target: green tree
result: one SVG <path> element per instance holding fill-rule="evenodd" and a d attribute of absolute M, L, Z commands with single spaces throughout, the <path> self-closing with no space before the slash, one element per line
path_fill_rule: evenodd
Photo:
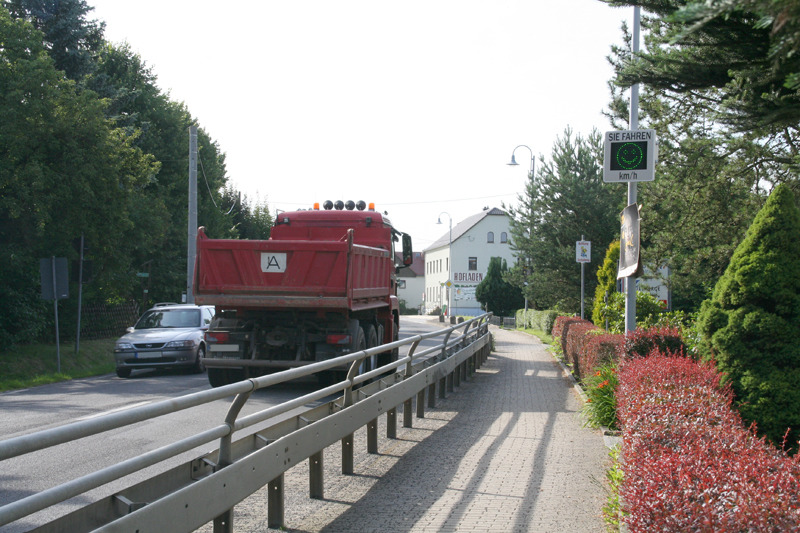
<path fill-rule="evenodd" d="M 597 284 L 592 312 L 592 320 L 595 325 L 602 328 L 605 327 L 605 321 L 610 318 L 607 313 L 607 309 L 608 301 L 616 291 L 618 266 L 620 253 L 620 240 L 615 240 L 609 246 L 607 250 L 602 264 L 597 271 Z"/>
<path fill-rule="evenodd" d="M 33 336 L 42 330 L 47 319 L 40 314 L 42 306 L 38 299 L 38 261 L 40 257 L 63 256 L 72 259 L 78 255 L 70 243 L 82 234 L 91 245 L 98 283 L 113 287 L 117 246 L 134 223 L 135 192 L 159 166 L 133 145 L 133 141 L 105 118 L 105 104 L 89 91 L 81 91 L 54 66 L 42 43 L 42 35 L 27 22 L 13 19 L 7 10 L 0 7 L 0 33 L 3 39 L 0 51 L 0 122 L 4 125 L 0 134 L 0 278 L 9 281 L 0 287 L 0 293 L 9 304 L 0 323 L 0 342 L 11 343 Z"/>
<path fill-rule="evenodd" d="M 265 201 L 261 201 L 258 197 L 251 199 L 246 195 L 233 196 L 237 192 L 229 189 L 225 191 L 225 202 L 230 203 L 236 203 L 232 211 L 234 226 L 239 238 L 246 239 L 263 240 L 269 238 L 271 230 L 274 220 Z"/>
<path fill-rule="evenodd" d="M 731 383 L 743 418 L 749 422 L 757 422 L 760 431 L 776 443 L 780 443 L 787 428 L 792 427 L 788 443 L 794 448 L 800 437 L 800 348 L 797 341 L 800 330 L 800 239 L 800 213 L 794 195 L 788 187 L 781 185 L 774 190 L 748 230 L 745 239 L 736 249 L 728 267 L 714 289 L 712 298 L 703 303 L 698 320 L 698 329 L 702 336 L 700 352 L 716 360 L 719 368 Z"/>
<path fill-rule="evenodd" d="M 530 179 L 523 194 L 518 196 L 519 205 L 510 209 L 512 244 L 519 258 L 523 258 L 508 278 L 523 289 L 532 307 L 538 309 L 559 308 L 565 311 L 574 312 L 580 309 L 580 269 L 575 260 L 575 243 L 583 237 L 591 242 L 595 249 L 605 249 L 619 232 L 619 216 L 625 197 L 623 188 L 602 182 L 602 142 L 598 132 L 594 131 L 587 137 L 573 136 L 572 130 L 568 128 L 554 144 L 550 160 L 540 159 L 535 179 Z M 595 289 L 594 270 L 589 266 L 587 291 L 590 295 Z M 522 276 L 523 265 L 529 269 L 528 276 Z"/>
<path fill-rule="evenodd" d="M 800 62 L 797 52 L 800 41 L 797 3 L 789 0 L 713 0 L 709 1 L 661 0 L 601 0 L 615 6 L 639 6 L 656 17 L 648 23 L 648 28 L 659 46 L 649 46 L 635 57 L 630 57 L 618 74 L 616 82 L 626 87 L 638 82 L 659 89 L 688 94 L 697 91 L 708 93 L 712 90 L 719 105 L 720 118 L 740 131 L 776 126 L 795 126 L 800 120 L 800 96 L 797 91 Z"/>
<path fill-rule="evenodd" d="M 489 263 L 486 276 L 476 287 L 476 298 L 482 305 L 487 312 L 492 312 L 498 316 L 513 316 L 516 310 L 522 307 L 524 299 L 520 291 L 504 279 L 504 275 L 508 270 L 507 261 L 499 257 L 492 257 Z"/>
<path fill-rule="evenodd" d="M 639 201 L 643 206 L 642 245 L 644 263 L 655 267 L 668 263 L 673 274 L 670 280 L 673 309 L 694 312 L 708 295 L 726 267 L 735 248 L 774 184 L 785 182 L 796 184 L 797 130 L 787 127 L 741 133 L 719 124 L 723 103 L 721 90 L 715 87 L 686 89 L 680 86 L 643 86 L 640 103 L 640 123 L 658 131 L 659 151 L 655 181 L 639 185 Z M 621 130 L 627 128 L 628 102 L 621 86 L 630 81 L 624 72 L 634 63 L 629 44 L 630 36 L 626 33 L 627 47 L 615 47 L 610 60 L 616 71 L 609 114 L 615 127 Z M 643 19 L 646 51 L 669 48 L 668 23 L 661 18 L 648 16 Z"/>
<path fill-rule="evenodd" d="M 87 16 L 93 8 L 87 5 L 85 0 L 4 0 L 3 3 L 14 18 L 27 20 L 44 35 L 43 43 L 48 54 L 53 60 L 56 68 L 63 71 L 69 79 L 78 81 L 93 71 L 95 55 L 103 43 L 104 24 L 94 20 L 88 20 Z"/>
<path fill-rule="evenodd" d="M 188 203 L 189 128 L 196 122 L 184 104 L 172 101 L 157 86 L 157 79 L 145 62 L 126 45 L 107 45 L 100 51 L 96 68 L 85 85 L 109 101 L 108 114 L 134 141 L 143 152 L 150 154 L 161 166 L 138 191 L 140 207 L 133 234 L 121 246 L 121 258 L 128 261 L 127 279 L 134 284 L 143 283 L 134 274 L 147 264 L 150 272 L 148 283 L 151 301 L 175 301 L 186 287 Z M 231 203 L 224 200 L 223 193 L 227 184 L 224 155 L 205 130 L 198 128 L 198 226 L 205 226 L 210 234 L 220 238 L 237 237 L 236 226 L 230 209 Z M 140 293 L 141 288 L 137 286 L 132 294 Z"/>

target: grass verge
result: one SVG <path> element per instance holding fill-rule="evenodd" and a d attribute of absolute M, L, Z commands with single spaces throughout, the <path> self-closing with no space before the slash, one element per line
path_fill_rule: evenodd
<path fill-rule="evenodd" d="M 115 339 L 103 339 L 97 340 L 81 341 L 79 354 L 75 354 L 75 342 L 63 342 L 60 347 L 61 372 L 58 372 L 58 360 L 56 344 L 36 344 L 16 346 L 10 349 L 0 352 L 0 392 L 26 388 L 39 385 L 64 381 L 72 379 L 113 373 L 115 369 L 113 350 Z"/>
<path fill-rule="evenodd" d="M 539 338 L 543 344 L 549 345 L 553 345 L 553 337 L 541 330 L 532 329 L 528 328 L 520 328 L 519 330 L 524 332 L 535 336 Z"/>

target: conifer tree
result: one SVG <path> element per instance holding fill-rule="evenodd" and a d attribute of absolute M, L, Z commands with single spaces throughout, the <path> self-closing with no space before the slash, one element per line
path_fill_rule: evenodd
<path fill-rule="evenodd" d="M 711 299 L 704 301 L 697 322 L 702 336 L 701 349 L 705 356 L 715 358 L 719 368 L 731 383 L 743 418 L 749 422 L 756 422 L 760 432 L 777 444 L 781 443 L 787 428 L 791 428 L 787 444 L 795 450 L 800 434 L 800 286 L 800 213 L 793 193 L 787 185 L 779 185 L 756 216 L 743 241 L 736 249 L 727 269 L 716 285 Z"/>
<path fill-rule="evenodd" d="M 607 301 L 616 290 L 617 274 L 620 251 L 620 241 L 616 240 L 611 243 L 606 252 L 604 261 L 597 273 L 598 284 L 595 292 L 595 296 L 592 313 L 592 321 L 599 327 L 604 327 L 605 320 L 609 318 L 606 314 Z"/>
<path fill-rule="evenodd" d="M 476 298 L 484 307 L 486 311 L 494 313 L 498 316 L 512 316 L 516 310 L 522 307 L 524 299 L 520 291 L 503 278 L 508 269 L 506 260 L 499 257 L 491 257 L 486 276 L 476 287 Z"/>

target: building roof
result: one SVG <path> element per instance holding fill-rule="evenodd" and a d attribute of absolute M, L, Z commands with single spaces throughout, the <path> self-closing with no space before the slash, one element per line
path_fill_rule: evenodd
<path fill-rule="evenodd" d="M 509 216 L 506 212 L 498 208 L 485 209 L 480 213 L 470 216 L 459 222 L 452 229 L 452 243 L 457 240 L 486 217 L 489 216 Z M 451 242 L 450 237 L 450 232 L 449 230 L 442 236 L 424 250 L 425 252 L 445 247 Z"/>
<path fill-rule="evenodd" d="M 404 277 L 420 277 L 424 275 L 425 266 L 424 265 L 424 258 L 422 252 L 413 252 L 413 261 L 411 265 L 401 267 L 397 276 Z M 396 251 L 396 263 L 402 265 L 402 253 Z"/>

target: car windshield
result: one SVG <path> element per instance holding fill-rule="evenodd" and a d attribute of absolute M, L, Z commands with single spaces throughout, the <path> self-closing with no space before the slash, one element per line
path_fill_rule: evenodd
<path fill-rule="evenodd" d="M 200 311 L 196 309 L 185 310 L 174 309 L 150 311 L 141 317 L 134 329 L 171 328 L 179 328 L 200 327 Z"/>

